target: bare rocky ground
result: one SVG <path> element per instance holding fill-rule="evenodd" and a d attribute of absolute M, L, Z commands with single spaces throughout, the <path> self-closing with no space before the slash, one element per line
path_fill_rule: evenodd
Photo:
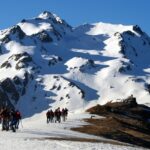
<path fill-rule="evenodd" d="M 136 99 L 132 96 L 120 102 L 110 102 L 104 105 L 98 105 L 87 110 L 89 113 L 93 114 L 91 118 L 88 119 L 84 119 L 84 121 L 90 123 L 87 125 L 85 125 L 81 127 L 76 128 L 72 128 L 72 130 L 81 132 L 95 135 L 104 137 L 110 139 L 131 144 L 138 146 L 142 146 L 144 148 L 150 148 L 150 108 L 144 105 L 140 105 L 136 103 Z M 101 119 L 94 118 L 94 113 L 95 114 L 102 116 L 106 117 Z"/>

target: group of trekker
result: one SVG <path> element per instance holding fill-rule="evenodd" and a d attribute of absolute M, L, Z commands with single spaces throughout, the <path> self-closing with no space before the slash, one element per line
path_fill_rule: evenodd
<path fill-rule="evenodd" d="M 6 130 L 4 131 L 12 130 L 14 133 L 19 127 L 19 123 L 21 119 L 21 113 L 17 110 L 12 109 L 5 107 L 1 109 L 0 112 L 0 121 L 2 125 L 2 131 Z"/>
<path fill-rule="evenodd" d="M 67 108 L 63 108 L 61 111 L 59 106 L 57 109 L 56 108 L 54 112 L 52 109 L 47 111 L 46 115 L 47 121 L 47 123 L 54 123 L 52 122 L 57 123 L 57 122 L 60 123 L 61 121 L 61 117 L 63 121 L 66 121 L 68 113 L 68 109 Z"/>
<path fill-rule="evenodd" d="M 5 107 L 1 109 L 0 110 L 0 122 L 2 125 L 2 131 L 6 131 L 13 130 L 11 131 L 16 132 L 16 129 L 20 128 L 19 127 L 19 123 L 21 119 L 21 113 L 17 110 L 12 109 Z M 62 121 L 60 120 L 65 121 L 66 121 L 68 113 L 68 109 L 67 108 L 63 108 L 61 111 L 59 106 L 54 112 L 52 109 L 47 111 L 46 115 L 47 119 L 47 123 L 54 123 L 52 122 L 58 123 L 56 122 L 60 123 Z"/>

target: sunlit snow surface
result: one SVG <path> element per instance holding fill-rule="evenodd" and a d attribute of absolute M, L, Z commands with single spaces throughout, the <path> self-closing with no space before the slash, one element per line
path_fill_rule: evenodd
<path fill-rule="evenodd" d="M 70 113 L 69 116 L 68 120 L 66 122 L 58 123 L 53 123 L 47 124 L 46 121 L 45 112 L 36 115 L 31 118 L 25 119 L 20 123 L 20 127 L 18 131 L 14 133 L 10 131 L 0 131 L 0 148 L 4 150 L 34 150 L 32 149 L 41 150 L 56 150 L 61 148 L 71 150 L 80 150 L 84 149 L 89 150 L 102 150 L 139 150 L 143 148 L 137 148 L 129 146 L 121 146 L 109 144 L 104 144 L 103 142 L 99 143 L 81 142 L 66 141 L 58 140 L 46 140 L 45 138 L 55 137 L 56 138 L 79 138 L 96 139 L 109 142 L 109 140 L 103 138 L 85 134 L 79 133 L 69 130 L 72 127 L 76 127 L 85 124 L 81 119 L 85 118 L 89 118 L 91 116 L 88 114 L 78 114 Z"/>

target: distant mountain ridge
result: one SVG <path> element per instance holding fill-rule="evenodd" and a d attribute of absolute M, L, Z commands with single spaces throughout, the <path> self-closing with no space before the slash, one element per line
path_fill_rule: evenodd
<path fill-rule="evenodd" d="M 10 28 L 0 31 L 0 105 L 1 107 L 6 105 L 13 106 L 20 109 L 26 116 L 29 116 L 47 109 L 51 107 L 67 107 L 72 110 L 83 110 L 98 103 L 103 104 L 111 100 L 113 100 L 125 98 L 132 94 L 137 98 L 137 102 L 143 104 L 150 103 L 150 59 L 150 37 L 137 25 L 133 26 L 117 25 L 99 22 L 94 24 L 86 24 L 73 28 L 65 21 L 56 15 L 46 11 L 35 18 L 31 19 L 24 19 L 16 25 Z"/>

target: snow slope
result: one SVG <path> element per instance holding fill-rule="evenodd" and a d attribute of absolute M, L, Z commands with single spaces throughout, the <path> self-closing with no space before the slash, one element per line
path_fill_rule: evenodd
<path fill-rule="evenodd" d="M 116 25 L 112 24 L 104 23 L 85 24 L 75 28 L 72 27 L 62 19 L 56 15 L 46 11 L 37 17 L 30 19 L 24 19 L 16 25 L 8 29 L 0 31 L 0 85 L 0 97 L 5 97 L 7 101 L 0 100 L 0 106 L 13 104 L 16 107 L 21 110 L 23 116 L 28 117 L 48 109 L 51 107 L 55 108 L 59 107 L 67 107 L 73 111 L 83 111 L 87 108 L 99 103 L 99 104 L 103 104 L 109 101 L 126 98 L 132 94 L 137 98 L 138 103 L 147 104 L 149 103 L 150 95 L 150 79 L 149 75 L 150 71 L 149 63 L 150 49 L 150 37 L 137 26 Z"/>
<path fill-rule="evenodd" d="M 98 150 L 102 149 L 107 150 L 115 150 L 113 149 L 122 150 L 137 150 L 144 149 L 139 147 L 134 147 L 131 145 L 124 146 L 118 145 L 114 145 L 103 142 L 111 142 L 111 139 L 110 141 L 106 139 L 99 137 L 74 132 L 70 130 L 68 130 L 72 127 L 79 126 L 85 124 L 81 119 L 89 117 L 91 117 L 87 114 L 78 114 L 70 113 L 67 121 L 62 123 L 56 123 L 46 124 L 46 118 L 42 117 L 45 116 L 45 112 L 44 112 L 39 115 L 40 114 L 38 114 L 32 117 L 33 118 L 24 119 L 20 125 L 20 130 L 15 133 L 14 133 L 10 131 L 8 132 L 0 131 L 1 136 L 0 137 L 0 145 L 1 149 L 6 150 L 28 150 L 34 150 L 32 149 L 41 150 L 45 150 L 49 149 L 51 150 L 55 149 L 56 150 L 61 149 L 76 150 L 80 150 L 84 149 L 89 150 L 93 149 Z M 48 138 L 52 138 L 50 137 L 55 138 L 77 138 L 92 139 L 96 139 L 101 141 L 103 141 L 99 143 L 83 142 L 75 142 L 71 141 L 55 140 L 45 139 Z"/>

